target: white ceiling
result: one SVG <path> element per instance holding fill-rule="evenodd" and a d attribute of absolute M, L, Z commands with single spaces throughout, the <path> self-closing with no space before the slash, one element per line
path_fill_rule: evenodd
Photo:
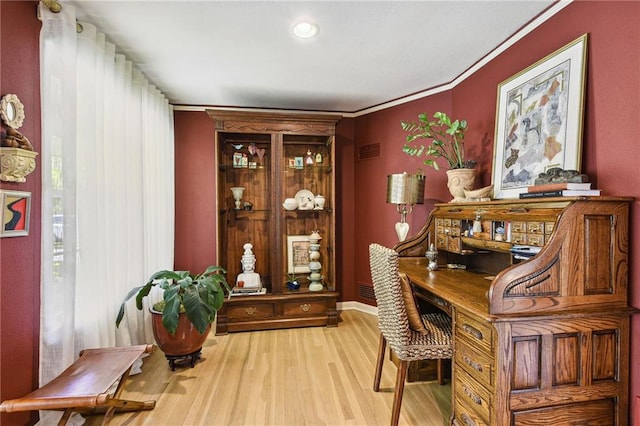
<path fill-rule="evenodd" d="M 395 1 L 165 1 L 82 0 L 62 2 L 75 5 L 78 20 L 95 24 L 175 105 L 271 108 L 342 112 L 356 112 L 451 82 L 508 39 L 553 4 L 555 0 Z M 291 35 L 291 25 L 304 18 L 319 24 L 319 34 L 313 40 L 298 40 Z"/>

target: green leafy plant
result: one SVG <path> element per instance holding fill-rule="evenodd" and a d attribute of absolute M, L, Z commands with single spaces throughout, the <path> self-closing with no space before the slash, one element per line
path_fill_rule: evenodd
<path fill-rule="evenodd" d="M 467 128 L 467 120 L 452 120 L 445 112 L 435 112 L 432 121 L 426 113 L 418 114 L 418 122 L 412 121 L 401 121 L 401 128 L 408 133 L 402 150 L 409 155 L 419 157 L 426 157 L 423 163 L 437 170 L 441 169 L 436 159 L 443 158 L 447 161 L 450 169 L 465 168 L 473 168 L 476 164 L 475 160 L 465 160 L 464 141 L 465 132 Z M 429 145 L 418 144 L 418 139 L 426 139 L 431 141 Z"/>
<path fill-rule="evenodd" d="M 164 290 L 163 301 L 154 304 L 153 309 L 162 313 L 162 323 L 171 335 L 176 331 L 180 312 L 184 312 L 188 318 L 198 331 L 203 335 L 208 325 L 215 320 L 217 311 L 221 308 L 225 297 L 224 290 L 229 293 L 230 289 L 225 277 L 226 271 L 222 267 L 211 265 L 202 274 L 193 275 L 188 271 L 173 271 L 165 270 L 159 271 L 152 275 L 144 285 L 133 288 L 125 297 L 120 307 L 116 320 L 116 326 L 118 327 L 124 316 L 126 303 L 131 297 L 136 296 L 136 307 L 141 311 L 143 307 L 143 298 L 147 296 L 153 287 L 157 286 Z"/>

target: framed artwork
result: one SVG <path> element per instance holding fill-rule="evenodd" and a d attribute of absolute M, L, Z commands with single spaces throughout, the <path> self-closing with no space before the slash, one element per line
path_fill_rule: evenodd
<path fill-rule="evenodd" d="M 585 77 L 588 35 L 585 34 L 498 85 L 495 138 L 492 180 L 494 187 L 494 198 L 518 198 L 519 193 L 525 192 L 527 186 L 533 185 L 539 174 L 556 167 L 568 170 L 579 170 L 581 165 Z"/>
<path fill-rule="evenodd" d="M 0 190 L 0 200 L 2 207 L 0 237 L 8 237 L 25 236 L 29 234 L 29 228 L 31 193 L 27 192 Z"/>
<path fill-rule="evenodd" d="M 287 238 L 287 248 L 288 270 L 288 274 L 306 273 L 310 272 L 309 266 L 310 260 L 310 243 L 308 235 L 289 235 Z"/>

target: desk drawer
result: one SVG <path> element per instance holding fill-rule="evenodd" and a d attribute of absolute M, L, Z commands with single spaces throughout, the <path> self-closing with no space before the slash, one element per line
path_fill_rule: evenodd
<path fill-rule="evenodd" d="M 462 312 L 456 311 L 455 324 L 455 331 L 456 343 L 460 340 L 476 350 L 488 355 L 493 354 L 494 340 L 493 328 L 489 323 L 481 321 Z"/>
<path fill-rule="evenodd" d="M 456 407 L 466 407 L 468 412 L 472 412 L 476 414 L 480 424 L 491 424 L 491 417 L 492 397 L 488 390 L 477 382 L 462 369 L 456 369 L 454 388 Z"/>
<path fill-rule="evenodd" d="M 455 421 L 453 424 L 457 425 L 468 426 L 489 426 L 488 423 L 472 410 L 465 406 L 456 399 L 454 409 Z"/>
<path fill-rule="evenodd" d="M 463 340 L 457 340 L 455 348 L 455 354 L 454 354 L 456 365 L 465 370 L 468 374 L 490 390 L 493 389 L 494 381 L 494 365 L 493 358 L 485 353 L 479 352 L 466 345 Z"/>

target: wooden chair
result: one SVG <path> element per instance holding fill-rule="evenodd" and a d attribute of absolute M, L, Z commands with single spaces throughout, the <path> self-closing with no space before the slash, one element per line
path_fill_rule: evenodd
<path fill-rule="evenodd" d="M 399 273 L 398 261 L 399 255 L 393 250 L 374 243 L 369 246 L 371 275 L 378 308 L 378 322 L 380 333 L 380 341 L 373 390 L 379 392 L 380 383 L 387 343 L 398 358 L 399 364 L 397 371 L 392 410 L 391 425 L 398 425 L 405 381 L 410 361 L 433 359 L 438 360 L 438 383 L 444 384 L 442 359 L 452 359 L 452 337 L 450 317 L 443 313 L 420 314 L 409 281 Z"/>
<path fill-rule="evenodd" d="M 39 410 L 65 410 L 58 424 L 65 425 L 73 411 L 83 414 L 105 413 L 102 425 L 108 424 L 115 412 L 145 410 L 152 410 L 155 406 L 155 401 L 148 401 L 144 402 L 125 400 L 119 398 L 133 364 L 142 354 L 152 352 L 154 345 L 137 345 L 139 346 L 90 349 L 82 350 L 78 359 L 57 377 L 40 388 L 21 398 L 5 401 L 0 404 L 0 412 L 9 412 Z M 107 391 L 118 381 L 116 389 L 112 395 Z"/>

